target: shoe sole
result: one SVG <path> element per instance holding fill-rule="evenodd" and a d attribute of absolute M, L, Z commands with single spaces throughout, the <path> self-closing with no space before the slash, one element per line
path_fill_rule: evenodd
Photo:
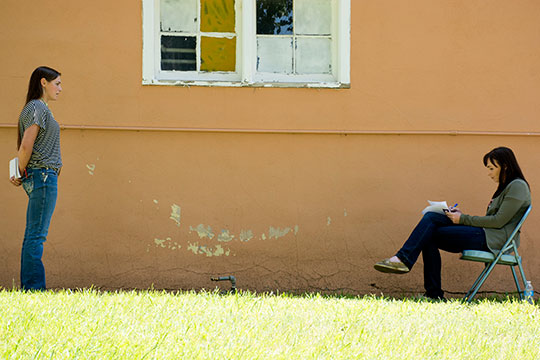
<path fill-rule="evenodd" d="M 409 270 L 395 268 L 395 267 L 385 265 L 381 264 L 375 264 L 374 267 L 377 270 L 384 273 L 403 274 L 405 274 L 409 272 Z"/>

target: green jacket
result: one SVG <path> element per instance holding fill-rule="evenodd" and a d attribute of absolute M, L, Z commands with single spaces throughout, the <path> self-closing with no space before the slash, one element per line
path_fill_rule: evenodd
<path fill-rule="evenodd" d="M 531 203 L 531 197 L 530 190 L 526 182 L 520 179 L 515 179 L 509 183 L 506 187 L 497 197 L 493 198 L 488 207 L 486 216 L 474 216 L 462 214 L 459 222 L 460 224 L 484 228 L 488 248 L 494 253 L 497 254 L 504 244 L 523 216 L 527 208 Z M 519 246 L 519 231 L 515 237 L 516 245 Z"/>

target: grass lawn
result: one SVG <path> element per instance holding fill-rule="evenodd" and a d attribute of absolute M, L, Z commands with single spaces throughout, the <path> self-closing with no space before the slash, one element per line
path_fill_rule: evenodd
<path fill-rule="evenodd" d="M 287 359 L 540 359 L 540 313 L 538 307 L 515 301 L 483 301 L 470 305 L 454 301 L 445 303 L 411 300 L 396 300 L 371 297 L 346 298 L 342 297 L 267 295 L 245 293 L 222 296 L 216 293 L 171 293 L 154 291 L 102 292 L 93 290 L 26 293 L 10 290 L 0 290 L 0 359 Z"/>

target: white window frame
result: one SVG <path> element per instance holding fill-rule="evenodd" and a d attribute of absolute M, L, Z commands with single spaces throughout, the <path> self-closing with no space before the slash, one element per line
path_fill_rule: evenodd
<path fill-rule="evenodd" d="M 142 85 L 229 86 L 292 87 L 341 88 L 350 88 L 350 33 L 351 15 L 350 0 L 334 0 L 332 20 L 333 28 L 332 37 L 336 37 L 332 43 L 332 74 L 298 75 L 292 75 L 256 72 L 257 48 L 256 19 L 255 0 L 236 0 L 236 73 L 216 72 L 205 73 L 184 71 L 162 71 L 160 61 L 160 0 L 142 0 L 143 28 L 143 74 Z M 198 52 L 201 42 L 197 41 Z"/>

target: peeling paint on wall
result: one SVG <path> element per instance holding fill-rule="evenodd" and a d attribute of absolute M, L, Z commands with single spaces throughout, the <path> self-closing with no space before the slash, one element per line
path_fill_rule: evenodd
<path fill-rule="evenodd" d="M 220 232 L 222 233 L 218 235 L 218 239 L 217 240 L 221 242 L 229 242 L 233 240 L 235 236 L 230 234 L 229 232 L 229 230 L 225 230 L 225 229 Z"/>
<path fill-rule="evenodd" d="M 253 230 L 247 229 L 241 229 L 238 237 L 227 229 L 222 229 L 220 233 L 217 236 L 217 241 L 222 242 L 230 242 L 237 239 L 241 242 L 248 242 L 255 237 Z M 259 238 L 261 240 L 274 239 L 278 239 L 287 235 L 287 234 L 292 233 L 296 236 L 299 231 L 299 226 L 295 225 L 294 227 L 287 227 L 283 228 L 270 226 L 268 233 L 262 233 Z M 197 232 L 200 239 L 208 238 L 209 240 L 213 239 L 216 235 L 212 230 L 211 226 L 202 224 L 200 224 L 195 227 L 190 226 L 190 232 Z"/>
<path fill-rule="evenodd" d="M 155 238 L 154 241 L 157 247 L 158 246 L 165 247 L 164 242 L 165 244 L 166 239 L 161 239 Z M 170 239 L 169 237 L 168 239 Z"/>
<path fill-rule="evenodd" d="M 172 250 L 176 250 L 181 248 L 181 245 L 176 242 L 173 242 L 171 238 L 169 237 L 165 238 L 167 239 L 163 239 L 155 238 L 154 241 L 156 247 L 167 248 Z"/>
<path fill-rule="evenodd" d="M 156 204 L 160 203 L 157 201 L 159 200 L 154 199 L 153 202 Z"/>
<path fill-rule="evenodd" d="M 190 234 L 192 231 L 196 231 L 197 232 L 200 239 L 207 237 L 210 239 L 211 239 L 216 235 L 212 232 L 212 228 L 209 226 L 205 227 L 203 224 L 199 224 L 196 228 L 192 228 L 194 227 L 190 226 Z"/>
<path fill-rule="evenodd" d="M 348 210 L 344 209 L 344 217 L 347 217 L 348 215 L 347 211 Z"/>
<path fill-rule="evenodd" d="M 330 226 L 331 224 L 331 218 L 329 217 L 327 217 L 327 226 Z"/>
<path fill-rule="evenodd" d="M 270 226 L 268 234 L 269 234 L 269 238 L 270 240 L 273 236 L 276 239 L 283 237 L 289 233 L 291 229 L 289 227 L 282 229 L 278 227 L 279 228 L 275 228 L 271 226 Z"/>
<path fill-rule="evenodd" d="M 170 219 L 171 219 L 176 222 L 176 224 L 179 228 L 180 226 L 181 214 L 181 210 L 180 206 L 179 206 L 175 204 L 171 205 L 171 214 Z"/>
<path fill-rule="evenodd" d="M 189 244 L 187 250 L 192 252 L 197 255 L 205 255 L 208 257 L 229 256 L 230 254 L 230 250 L 231 249 L 227 248 L 226 252 L 221 245 L 216 245 L 215 248 L 209 247 L 210 246 L 201 245 L 200 246 L 198 242 L 193 243 L 187 243 Z"/>
<path fill-rule="evenodd" d="M 254 236 L 252 230 L 241 230 L 240 235 L 240 241 L 242 242 L 246 242 L 251 240 Z"/>
<path fill-rule="evenodd" d="M 90 175 L 94 175 L 94 173 L 96 166 L 95 164 L 87 164 L 86 166 Z"/>

